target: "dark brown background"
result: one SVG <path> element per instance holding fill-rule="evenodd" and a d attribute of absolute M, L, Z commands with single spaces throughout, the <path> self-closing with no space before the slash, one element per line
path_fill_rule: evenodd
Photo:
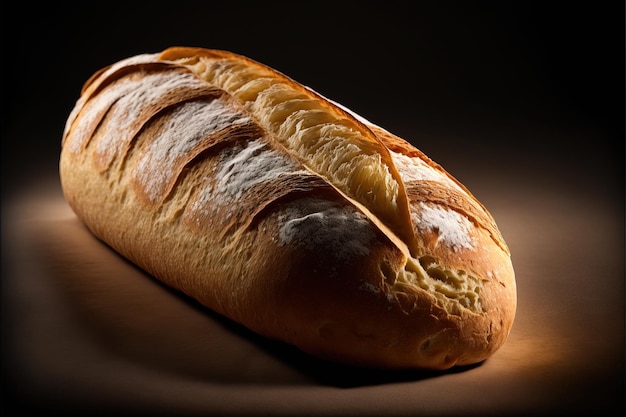
<path fill-rule="evenodd" d="M 69 7 L 2 4 L 2 346 L 3 410 L 49 410 L 186 415 L 529 415 L 602 411 L 622 415 L 624 399 L 624 4 L 560 2 L 412 2 L 220 3 L 187 1 L 169 5 L 113 2 Z M 84 81 L 99 68 L 138 53 L 159 51 L 173 45 L 226 49 L 252 57 L 279 70 L 410 141 L 462 181 L 492 212 L 511 248 L 518 281 L 519 311 L 509 342 L 492 358 L 480 366 L 443 373 L 363 371 L 321 363 L 280 345 L 264 341 L 171 292 L 116 256 L 85 232 L 64 203 L 56 175 L 62 128 Z"/>

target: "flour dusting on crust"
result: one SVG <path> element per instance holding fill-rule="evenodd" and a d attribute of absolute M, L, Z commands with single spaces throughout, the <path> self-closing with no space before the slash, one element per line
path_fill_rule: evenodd
<path fill-rule="evenodd" d="M 314 250 L 324 247 L 328 248 L 328 253 L 341 260 L 349 260 L 359 256 L 367 256 L 370 252 L 371 243 L 376 237 L 375 228 L 366 216 L 350 205 L 340 205 L 330 201 L 307 198 L 293 202 L 279 217 L 280 228 L 278 236 L 280 245 L 287 245 Z"/>
<path fill-rule="evenodd" d="M 433 181 L 438 182 L 462 192 L 464 194 L 466 194 L 464 190 L 457 184 L 445 175 L 418 158 L 407 156 L 396 152 L 390 151 L 393 161 L 401 176 L 403 182 L 407 183 L 414 181 Z"/>
<path fill-rule="evenodd" d="M 203 88 L 202 84 L 191 74 L 170 71 L 147 74 L 140 80 L 133 82 L 134 88 L 119 98 L 113 107 L 109 116 L 118 122 L 109 126 L 110 131 L 104 135 L 98 145 L 97 153 L 110 160 L 117 156 L 123 148 L 129 144 L 138 129 L 144 124 L 136 122 L 146 117 L 146 122 L 153 114 L 154 110 L 163 100 L 166 95 L 177 89 L 184 89 Z M 204 122 L 212 120 L 208 116 Z M 180 132 L 182 136 L 186 132 Z"/>
<path fill-rule="evenodd" d="M 243 193 L 258 184 L 271 181 L 282 175 L 292 174 L 300 172 L 300 167 L 286 156 L 274 150 L 261 139 L 243 144 L 238 144 L 223 151 L 220 156 L 220 161 L 215 176 L 217 180 L 213 192 L 221 197 L 216 203 L 227 204 L 239 199 Z"/>
<path fill-rule="evenodd" d="M 270 146 L 262 136 L 254 140 L 243 140 L 223 149 L 217 156 L 217 163 L 211 176 L 215 181 L 206 181 L 202 186 L 196 199 L 191 208 L 192 213 L 201 216 L 209 216 L 213 211 L 238 206 L 251 198 L 246 193 L 250 192 L 257 185 L 268 184 L 286 176 L 294 176 L 313 175 L 303 170 L 301 166 L 284 154 L 277 151 Z M 228 210 L 221 215 L 228 216 L 232 214 L 232 210 Z"/>
<path fill-rule="evenodd" d="M 430 232 L 434 231 L 438 233 L 438 241 L 448 246 L 454 251 L 458 251 L 463 249 L 476 250 L 476 244 L 475 239 L 469 234 L 473 226 L 468 218 L 457 212 L 438 205 L 430 204 L 421 202 L 419 205 L 419 212 L 412 212 L 412 218 L 414 223 L 418 230 Z"/>
<path fill-rule="evenodd" d="M 221 130 L 234 125 L 248 123 L 250 119 L 245 114 L 233 111 L 231 107 L 217 98 L 207 103 L 205 100 L 188 102 L 181 105 L 174 110 L 168 123 L 153 140 L 149 150 L 139 162 L 136 172 L 137 179 L 144 188 L 151 201 L 157 200 L 161 196 L 161 192 L 177 173 L 174 168 L 178 165 L 179 160 L 185 157 L 202 139 Z"/>

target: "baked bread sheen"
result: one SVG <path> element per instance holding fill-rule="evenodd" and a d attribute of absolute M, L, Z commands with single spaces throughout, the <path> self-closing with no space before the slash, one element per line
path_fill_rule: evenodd
<path fill-rule="evenodd" d="M 99 239 L 161 281 L 261 335 L 297 346 L 312 355 L 360 367 L 442 369 L 484 361 L 503 345 L 510 331 L 516 311 L 516 284 L 509 251 L 490 213 L 462 184 L 408 142 L 371 123 L 277 71 L 248 58 L 227 51 L 174 47 L 159 53 L 134 56 L 100 70 L 87 81 L 67 121 L 62 142 L 60 174 L 64 195 L 75 213 Z"/>

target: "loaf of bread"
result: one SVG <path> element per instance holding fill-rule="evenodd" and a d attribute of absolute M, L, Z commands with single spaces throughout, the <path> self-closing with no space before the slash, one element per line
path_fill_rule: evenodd
<path fill-rule="evenodd" d="M 64 194 L 72 209 L 97 238 L 159 280 L 222 315 L 266 337 L 288 343 L 314 356 L 358 366 L 391 369 L 443 369 L 482 362 L 504 344 L 515 318 L 516 286 L 510 253 L 490 213 L 463 185 L 412 145 L 275 70 L 243 56 L 221 50 L 175 47 L 156 54 L 145 54 L 125 59 L 97 72 L 85 84 L 64 128 L 60 161 L 60 176 Z"/>

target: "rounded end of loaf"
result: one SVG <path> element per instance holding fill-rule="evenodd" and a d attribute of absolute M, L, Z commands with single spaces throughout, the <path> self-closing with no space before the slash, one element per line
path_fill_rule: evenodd
<path fill-rule="evenodd" d="M 249 265 L 257 271 L 256 276 L 263 281 L 247 298 L 259 301 L 246 307 L 255 311 L 256 321 L 246 323 L 253 330 L 268 337 L 285 341 L 308 353 L 331 361 L 363 367 L 386 369 L 419 369 L 442 370 L 457 366 L 476 364 L 488 358 L 504 344 L 513 323 L 516 306 L 514 273 L 509 256 L 484 232 L 477 228 L 473 231 L 479 250 L 452 257 L 427 236 L 422 241 L 423 247 L 435 249 L 420 259 L 406 259 L 404 254 L 351 207 L 339 202 L 304 200 L 289 202 L 261 222 L 255 239 L 257 250 L 249 257 Z M 333 215 L 342 218 L 342 228 L 331 230 Z M 241 317 L 225 312 L 239 321 L 245 321 L 250 312 L 238 310 Z M 280 311 L 280 317 L 270 313 Z"/>

